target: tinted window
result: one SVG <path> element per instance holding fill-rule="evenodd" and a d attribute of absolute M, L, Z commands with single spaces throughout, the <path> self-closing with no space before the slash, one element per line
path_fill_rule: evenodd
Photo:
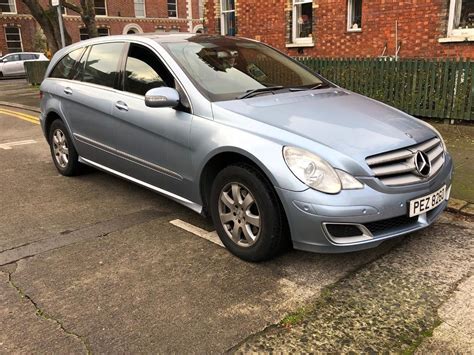
<path fill-rule="evenodd" d="M 113 87 L 117 73 L 118 65 L 120 58 L 123 45 L 122 43 L 106 43 L 92 46 L 85 67 L 83 81 L 97 84 L 110 87 Z"/>
<path fill-rule="evenodd" d="M 82 81 L 83 79 L 84 72 L 86 60 L 87 60 L 90 47 L 87 47 L 85 51 L 77 65 L 74 70 L 70 78 L 71 80 L 75 80 Z"/>
<path fill-rule="evenodd" d="M 78 61 L 79 61 L 84 50 L 84 48 L 80 48 L 69 53 L 60 60 L 53 70 L 50 76 L 54 78 L 62 78 L 69 79 L 72 74 L 72 72 Z"/>
<path fill-rule="evenodd" d="M 7 56 L 3 59 L 7 61 L 5 62 L 9 62 L 18 61 L 20 57 L 19 56 L 18 54 L 14 55 Z"/>
<path fill-rule="evenodd" d="M 124 90 L 130 92 L 143 95 L 150 89 L 162 86 L 174 86 L 172 77 L 157 56 L 150 50 L 142 46 L 131 44 L 126 64 Z"/>
<path fill-rule="evenodd" d="M 31 60 L 36 59 L 35 55 L 31 54 L 21 54 L 20 56 L 21 60 Z"/>

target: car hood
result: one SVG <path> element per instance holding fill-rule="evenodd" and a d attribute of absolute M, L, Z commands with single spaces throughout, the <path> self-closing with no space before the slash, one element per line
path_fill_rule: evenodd
<path fill-rule="evenodd" d="M 422 122 L 400 111 L 381 103 L 358 94 L 338 88 L 317 90 L 260 96 L 248 99 L 219 102 L 215 103 L 219 107 L 255 120 L 293 133 L 329 147 L 350 157 L 364 159 L 368 156 L 404 147 L 418 143 L 433 137 L 435 133 Z"/>

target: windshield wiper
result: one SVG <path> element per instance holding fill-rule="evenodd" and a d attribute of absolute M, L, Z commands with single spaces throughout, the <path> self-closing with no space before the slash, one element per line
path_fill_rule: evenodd
<path fill-rule="evenodd" d="M 247 92 L 237 97 L 237 99 L 242 99 L 251 97 L 257 95 L 261 93 L 270 92 L 274 90 L 284 89 L 284 86 L 271 86 L 269 87 L 259 88 L 246 91 Z"/>
<path fill-rule="evenodd" d="M 304 91 L 313 90 L 330 87 L 330 85 L 326 83 L 321 82 L 313 86 L 308 88 L 300 87 L 291 88 L 288 90 L 294 92 L 299 91 Z"/>

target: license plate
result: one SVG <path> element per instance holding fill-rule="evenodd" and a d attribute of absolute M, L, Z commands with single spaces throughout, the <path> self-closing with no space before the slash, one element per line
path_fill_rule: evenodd
<path fill-rule="evenodd" d="M 443 202 L 446 198 L 446 185 L 433 193 L 413 200 L 409 201 L 409 217 L 417 216 L 431 210 L 435 208 Z"/>

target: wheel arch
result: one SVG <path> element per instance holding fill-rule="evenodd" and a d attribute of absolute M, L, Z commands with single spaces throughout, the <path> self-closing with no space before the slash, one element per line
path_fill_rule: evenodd
<path fill-rule="evenodd" d="M 49 133 L 52 123 L 57 119 L 61 120 L 61 121 L 65 122 L 63 119 L 56 111 L 52 110 L 48 112 L 45 117 L 44 126 L 45 135 L 47 140 L 49 139 Z M 66 123 L 66 127 L 67 126 L 69 130 L 69 128 Z"/>
<path fill-rule="evenodd" d="M 73 144 L 75 145 L 75 140 L 70 126 L 68 121 L 56 110 L 52 108 L 45 114 L 44 119 L 44 131 L 46 139 L 49 144 L 49 131 L 52 123 L 57 119 L 61 120 L 65 125 L 69 135 L 71 138 Z"/>
<path fill-rule="evenodd" d="M 250 165 L 259 170 L 266 179 L 269 185 L 273 190 L 276 183 L 276 181 L 274 177 L 261 161 L 249 153 L 238 148 L 234 148 L 226 147 L 214 152 L 211 156 L 210 155 L 200 170 L 199 185 L 200 196 L 202 201 L 204 214 L 208 214 L 208 202 L 213 181 L 218 172 L 227 166 L 242 163 Z"/>

